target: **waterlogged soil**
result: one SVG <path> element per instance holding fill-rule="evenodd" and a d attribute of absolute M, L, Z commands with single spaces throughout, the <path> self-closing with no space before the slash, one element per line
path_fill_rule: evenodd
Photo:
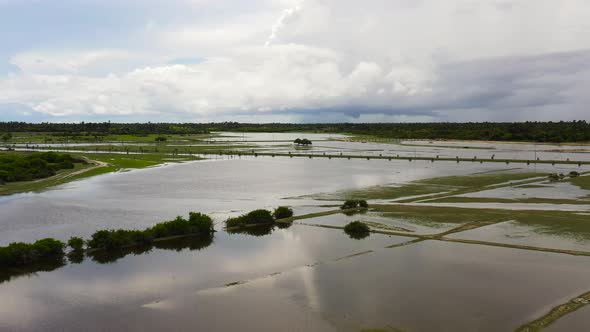
<path fill-rule="evenodd" d="M 520 199 L 538 198 L 553 199 L 572 199 L 570 200 L 582 199 L 590 197 L 590 191 L 586 190 L 567 182 L 551 183 L 543 183 L 543 184 L 536 188 L 510 187 L 505 187 L 496 189 L 486 190 L 474 193 L 459 195 L 457 197 L 490 198 L 513 199 L 519 200 Z"/>
<path fill-rule="evenodd" d="M 585 251 L 590 252 L 590 230 L 588 227 L 589 218 L 586 222 L 580 221 L 556 220 L 555 224 L 539 223 L 532 222 L 524 223 L 513 221 L 508 221 L 449 235 L 447 237 L 460 239 L 464 239 L 500 243 L 516 244 L 528 246 L 570 250 Z"/>
<path fill-rule="evenodd" d="M 351 215 L 347 215 L 342 213 L 297 221 L 298 222 L 307 224 L 343 227 L 350 222 L 355 221 L 360 221 L 369 225 L 371 229 L 378 231 L 389 231 L 412 234 L 429 235 L 441 233 L 460 226 L 470 221 L 464 220 L 457 222 L 437 222 L 419 218 L 405 217 L 401 216 L 397 213 L 393 212 L 375 212 L 370 211 L 363 213 L 358 213 Z"/>
<path fill-rule="evenodd" d="M 547 332 L 574 331 L 586 331 L 590 325 L 590 306 L 587 305 L 574 312 L 568 314 L 564 316 L 543 330 Z"/>

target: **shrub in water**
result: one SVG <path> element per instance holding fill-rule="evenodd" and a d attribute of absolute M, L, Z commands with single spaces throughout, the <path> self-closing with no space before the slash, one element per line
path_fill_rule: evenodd
<path fill-rule="evenodd" d="M 142 244 L 152 243 L 153 235 L 150 231 L 126 230 L 101 230 L 94 233 L 90 241 L 88 241 L 88 246 L 91 248 L 100 248 L 108 250 Z"/>
<path fill-rule="evenodd" d="M 346 225 L 344 229 L 345 233 L 347 233 L 351 238 L 360 239 L 364 238 L 370 234 L 370 228 L 366 224 L 359 221 L 353 221 Z"/>
<path fill-rule="evenodd" d="M 191 212 L 189 215 L 189 219 L 188 221 L 191 227 L 192 233 L 209 233 L 213 232 L 213 220 L 207 215 L 200 213 Z"/>
<path fill-rule="evenodd" d="M 280 206 L 274 210 L 273 215 L 275 219 L 280 219 L 289 218 L 293 216 L 293 211 L 291 208 L 284 206 Z"/>
<path fill-rule="evenodd" d="M 369 207 L 367 202 L 365 201 L 367 200 L 346 200 L 342 206 L 341 205 L 341 209 L 345 210 L 348 209 L 363 208 L 367 208 Z"/>
<path fill-rule="evenodd" d="M 341 209 L 352 209 L 357 207 L 357 201 L 353 200 L 346 200 L 342 206 L 341 205 Z"/>
<path fill-rule="evenodd" d="M 227 227 L 233 227 L 249 225 L 264 224 L 269 224 L 274 223 L 274 219 L 270 211 L 261 209 L 252 211 L 247 214 L 234 218 L 230 218 L 225 221 Z"/>
<path fill-rule="evenodd" d="M 65 245 L 60 241 L 50 238 L 39 240 L 31 244 L 19 242 L 10 244 L 6 247 L 0 247 L 0 267 L 15 267 L 38 262 L 48 258 L 57 257 L 62 257 L 64 254 L 63 250 Z"/>
<path fill-rule="evenodd" d="M 191 212 L 189 215 L 189 219 L 187 220 L 179 216 L 174 220 L 157 224 L 157 225 L 148 230 L 153 234 L 155 238 L 159 238 L 200 233 L 209 233 L 213 231 L 213 222 L 211 218 L 204 214 Z"/>
<path fill-rule="evenodd" d="M 78 237 L 71 237 L 68 241 L 67 246 L 71 248 L 72 250 L 76 251 L 80 251 L 82 250 L 84 245 L 84 241 L 82 238 Z"/>

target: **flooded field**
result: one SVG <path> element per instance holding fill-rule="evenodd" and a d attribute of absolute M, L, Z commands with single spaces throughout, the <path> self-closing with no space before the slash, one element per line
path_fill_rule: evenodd
<path fill-rule="evenodd" d="M 194 210 L 213 216 L 217 232 L 210 238 L 185 238 L 114 252 L 99 252 L 20 270 L 0 271 L 0 331 L 122 330 L 137 331 L 247 330 L 352 331 L 514 331 L 540 319 L 548 331 L 589 330 L 588 307 L 583 304 L 555 317 L 544 318 L 552 309 L 590 291 L 590 166 L 437 162 L 423 161 L 233 156 L 220 156 L 209 159 L 106 174 L 62 185 L 43 192 L 0 196 L 0 245 L 49 237 L 66 240 L 72 236 L 89 237 L 96 229 L 142 229 Z M 350 142 L 348 136 L 315 134 L 231 134 L 213 139 L 220 142 L 254 145 L 258 151 L 297 151 L 290 141 L 301 136 L 315 141 L 308 153 L 404 154 L 426 156 L 520 158 L 524 155 L 555 160 L 590 160 L 587 146 L 553 146 L 459 142 Z M 263 226 L 237 231 L 225 231 L 222 221 L 255 209 L 271 209 L 281 205 L 292 206 L 296 217 L 292 225 Z M 363 213 L 340 213 L 339 206 L 348 198 L 366 199 L 371 207 Z M 342 230 L 351 221 L 364 221 L 372 231 L 367 237 L 353 238 Z M 549 173 L 565 174 L 557 180 L 548 180 Z"/>

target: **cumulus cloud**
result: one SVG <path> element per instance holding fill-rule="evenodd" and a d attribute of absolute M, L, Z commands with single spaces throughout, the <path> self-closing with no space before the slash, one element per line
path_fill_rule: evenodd
<path fill-rule="evenodd" d="M 589 31 L 590 4 L 582 0 L 568 0 L 557 3 L 549 0 L 455 0 L 449 1 L 367 0 L 360 3 L 354 0 L 259 1 L 253 11 L 182 24 L 163 24 L 151 18 L 141 30 L 144 38 L 152 40 L 155 45 L 125 49 L 104 48 L 76 51 L 29 51 L 13 54 L 10 62 L 22 70 L 0 79 L 0 118 L 3 105 L 16 105 L 56 119 L 106 117 L 146 118 L 203 121 L 229 120 L 254 121 L 392 121 L 525 120 L 589 119 L 585 108 L 589 101 L 586 92 L 590 87 L 590 50 L 590 40 L 583 38 Z M 169 64 L 179 58 L 203 59 L 195 63 Z M 192 4 L 205 11 L 211 2 L 198 1 Z"/>

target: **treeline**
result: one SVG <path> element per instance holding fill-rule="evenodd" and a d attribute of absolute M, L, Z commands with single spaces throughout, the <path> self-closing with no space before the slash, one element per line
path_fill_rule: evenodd
<path fill-rule="evenodd" d="M 590 141 L 590 124 L 585 121 L 577 121 L 565 122 L 533 122 L 499 123 L 486 122 L 476 123 L 354 123 L 308 124 L 246 124 L 234 123 L 210 124 L 209 131 L 265 132 L 296 132 L 300 131 L 322 133 L 344 133 L 356 135 L 369 135 L 383 138 L 400 139 L 447 139 L 470 140 L 519 141 L 558 142 L 575 142 Z"/>
<path fill-rule="evenodd" d="M 77 159 L 68 154 L 62 154 L 51 152 L 45 153 L 36 153 L 24 155 L 20 154 L 0 154 L 0 184 L 7 182 L 23 181 L 27 181 L 44 178 L 55 175 L 58 170 L 74 168 L 74 163 L 80 163 L 84 160 Z"/>
<path fill-rule="evenodd" d="M 17 268 L 33 264 L 38 264 L 47 261 L 58 261 L 63 263 L 65 253 L 64 249 L 68 246 L 72 249 L 71 253 L 74 257 L 83 253 L 85 244 L 88 249 L 110 251 L 141 246 L 149 246 L 158 240 L 177 236 L 196 235 L 205 235 L 209 237 L 213 234 L 213 221 L 208 215 L 191 212 L 188 219 L 178 217 L 171 221 L 162 222 L 144 230 L 100 230 L 95 232 L 88 241 L 78 237 L 71 237 L 67 244 L 51 238 L 42 239 L 33 243 L 16 242 L 0 248 L 0 268 Z"/>
<path fill-rule="evenodd" d="M 128 134 L 199 134 L 217 131 L 252 132 L 292 132 L 343 133 L 358 135 L 370 135 L 384 138 L 403 139 L 451 139 L 474 140 L 517 141 L 557 142 L 571 142 L 590 141 L 590 124 L 585 121 L 562 122 L 531 122 L 497 123 L 488 122 L 472 123 L 346 123 L 302 124 L 273 123 L 261 124 L 246 124 L 234 122 L 212 123 L 94 123 L 41 123 L 35 124 L 20 122 L 0 122 L 0 133 L 21 132 L 38 132 L 85 135 Z"/>
<path fill-rule="evenodd" d="M 111 134 L 116 135 L 134 134 L 135 135 L 160 134 L 199 134 L 208 133 L 208 125 L 193 123 L 113 123 L 109 122 L 95 123 L 86 122 L 76 123 L 37 123 L 15 122 L 0 122 L 0 133 L 20 132 L 57 133 L 64 135 L 87 135 L 98 136 Z"/>

